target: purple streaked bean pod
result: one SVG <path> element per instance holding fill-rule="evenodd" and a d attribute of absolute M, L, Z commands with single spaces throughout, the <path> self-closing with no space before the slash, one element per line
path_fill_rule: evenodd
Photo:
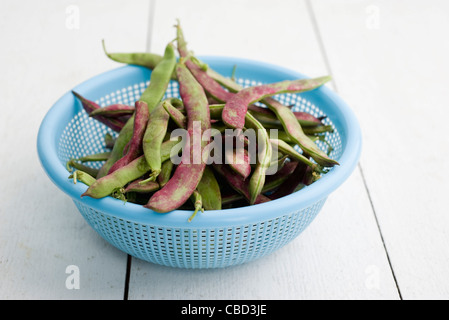
<path fill-rule="evenodd" d="M 272 200 L 281 198 L 294 192 L 304 181 L 306 173 L 309 167 L 305 164 L 301 162 L 297 162 L 296 161 L 297 165 L 294 170 L 288 178 L 281 184 L 277 190 L 272 193 L 269 197 Z"/>
<path fill-rule="evenodd" d="M 270 110 L 270 109 L 258 106 L 254 104 L 248 105 L 248 112 L 251 112 L 257 119 L 263 123 L 279 123 L 275 113 Z M 308 127 L 321 126 L 322 124 L 321 119 L 314 116 L 307 112 L 293 111 L 293 113 L 300 124 L 304 127 Z M 274 98 L 266 98 L 266 102 L 273 102 Z"/>
<path fill-rule="evenodd" d="M 131 115 L 135 112 L 135 108 L 136 107 L 122 104 L 113 104 L 111 105 L 110 105 L 93 110 L 93 111 L 88 115 L 92 117 L 95 116 L 99 116 L 112 117 L 117 118 L 123 116 Z"/>
<path fill-rule="evenodd" d="M 187 67 L 196 79 L 203 87 L 206 92 L 216 100 L 220 102 L 224 102 L 228 100 L 234 94 L 227 91 L 217 82 L 210 77 L 205 70 L 204 70 L 189 58 L 188 58 L 190 54 L 187 48 L 187 44 L 184 37 L 182 29 L 178 20 L 177 29 L 177 33 L 178 51 L 180 56 L 187 59 L 185 63 Z"/>
<path fill-rule="evenodd" d="M 122 120 L 118 119 L 113 119 L 100 116 L 96 115 L 98 116 L 93 116 L 93 118 L 102 123 L 113 130 L 117 132 L 121 131 L 125 124 Z M 74 91 L 72 91 L 75 97 L 79 99 L 85 111 L 90 115 L 93 111 L 101 108 L 98 104 L 93 101 L 87 99 L 82 96 L 78 93 Z"/>
<path fill-rule="evenodd" d="M 166 101 L 163 105 L 164 108 L 171 118 L 179 128 L 183 128 L 184 130 L 187 126 L 187 118 L 180 110 L 175 107 L 168 101 Z"/>
<path fill-rule="evenodd" d="M 232 188 L 240 194 L 250 203 L 257 204 L 267 202 L 271 200 L 262 194 L 259 194 L 254 201 L 251 198 L 249 187 L 249 180 L 243 180 L 241 176 L 236 173 L 231 169 L 227 166 L 222 164 L 213 164 L 213 168 L 222 176 L 223 176 Z"/>
<path fill-rule="evenodd" d="M 142 148 L 143 138 L 147 125 L 149 117 L 149 112 L 148 107 L 146 102 L 140 101 L 135 102 L 135 110 L 133 130 L 133 134 L 126 148 L 127 150 L 125 155 L 116 162 L 114 164 L 109 170 L 109 174 L 122 167 L 128 164 L 142 154 Z"/>
<path fill-rule="evenodd" d="M 164 187 L 153 195 L 145 206 L 148 208 L 158 212 L 169 212 L 179 207 L 186 202 L 195 190 L 201 179 L 205 169 L 206 163 L 200 159 L 199 163 L 193 159 L 195 153 L 198 151 L 200 155 L 209 142 L 205 139 L 201 141 L 199 146 L 194 143 L 193 134 L 196 123 L 200 123 L 200 138 L 203 132 L 210 129 L 210 117 L 207 98 L 203 88 L 194 78 L 181 59 L 176 68 L 176 72 L 179 83 L 179 91 L 185 107 L 188 121 L 187 126 L 188 135 L 190 138 L 189 149 L 184 151 L 182 160 L 175 170 L 172 177 Z M 194 150 L 199 148 L 200 150 Z"/>
<path fill-rule="evenodd" d="M 322 78 L 294 80 L 287 80 L 279 82 L 250 87 L 243 89 L 232 96 L 232 98 L 227 101 L 223 110 L 222 117 L 223 121 L 229 126 L 235 128 L 243 128 L 245 123 L 245 116 L 249 105 L 271 96 L 283 93 L 298 93 L 312 90 L 321 86 L 330 80 L 330 77 L 326 76 Z"/>
<path fill-rule="evenodd" d="M 135 192 L 138 193 L 150 193 L 155 191 L 159 189 L 161 187 L 160 186 L 157 182 L 151 181 L 144 183 L 145 184 L 139 183 L 144 180 L 141 178 L 133 181 L 128 184 L 123 191 L 123 193 Z"/>

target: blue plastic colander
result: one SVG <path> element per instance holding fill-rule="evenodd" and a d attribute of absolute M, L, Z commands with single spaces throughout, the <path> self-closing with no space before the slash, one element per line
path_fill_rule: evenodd
<path fill-rule="evenodd" d="M 285 94 L 275 97 L 287 105 L 294 105 L 295 111 L 306 111 L 316 116 L 327 116 L 323 122 L 334 127 L 334 133 L 327 133 L 327 140 L 334 147 L 330 157 L 341 163 L 313 184 L 295 193 L 277 200 L 253 206 L 200 213 L 189 224 L 187 220 L 193 211 L 178 210 L 163 214 L 154 212 L 141 206 L 112 198 L 95 199 L 88 197 L 80 197 L 87 187 L 81 183 L 73 184 L 65 165 L 69 159 L 104 151 L 104 136 L 107 132 L 116 135 L 113 131 L 88 116 L 70 91 L 59 99 L 49 111 L 43 120 L 38 133 L 37 148 L 41 163 L 48 176 L 63 192 L 70 196 L 89 225 L 113 246 L 137 258 L 161 265 L 185 268 L 217 268 L 241 264 L 264 256 L 280 248 L 298 236 L 315 218 L 323 206 L 329 194 L 338 188 L 350 175 L 357 165 L 361 150 L 361 131 L 357 120 L 350 108 L 336 94 L 325 86 L 313 91 L 300 94 Z M 96 76 L 72 89 L 103 106 L 114 103 L 134 104 L 149 83 L 151 71 L 145 68 L 136 66 L 125 66 Z M 230 76 L 235 64 L 237 81 L 244 86 L 276 82 L 284 80 L 306 78 L 302 74 L 277 66 L 259 62 L 235 58 L 213 57 L 201 57 L 211 68 L 226 76 Z M 179 97 L 177 83 L 173 80 L 167 91 L 166 97 Z M 318 141 L 319 147 L 326 151 L 328 146 Z M 102 163 L 87 163 L 99 169 Z"/>

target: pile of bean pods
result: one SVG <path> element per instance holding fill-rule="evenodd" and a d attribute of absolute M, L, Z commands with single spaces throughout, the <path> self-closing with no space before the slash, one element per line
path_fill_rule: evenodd
<path fill-rule="evenodd" d="M 105 53 L 110 59 L 122 63 L 144 66 L 152 70 L 149 84 L 134 106 L 115 104 L 103 107 L 73 91 L 88 115 L 117 132 L 116 136 L 105 134 L 105 147 L 110 151 L 89 155 L 68 161 L 69 178 L 86 184 L 89 188 L 81 195 L 96 198 L 113 197 L 138 204 L 160 213 L 181 209 L 194 211 L 189 221 L 200 211 L 225 209 L 257 204 L 277 199 L 297 191 L 317 180 L 338 162 L 328 157 L 332 149 L 325 139 L 325 132 L 332 132 L 332 127 L 323 124 L 322 119 L 305 112 L 295 112 L 275 99 L 276 95 L 284 93 L 298 93 L 316 89 L 329 81 L 330 77 L 296 80 L 289 80 L 244 88 L 235 81 L 218 73 L 202 62 L 189 51 L 178 20 L 175 40 L 167 44 L 163 56 L 151 53 L 108 53 L 103 45 Z M 163 98 L 171 81 L 178 81 L 180 98 Z M 316 145 L 317 140 L 324 141 L 329 147 L 328 152 L 324 152 Z M 85 162 L 104 161 L 100 169 L 89 167 Z M 173 138 L 174 132 L 182 129 L 186 135 Z M 250 129 L 257 134 L 257 139 L 248 139 Z M 222 145 L 224 141 L 232 143 L 223 151 Z M 175 163 L 173 156 L 178 156 L 179 161 Z M 194 138 L 199 132 L 201 139 Z"/>

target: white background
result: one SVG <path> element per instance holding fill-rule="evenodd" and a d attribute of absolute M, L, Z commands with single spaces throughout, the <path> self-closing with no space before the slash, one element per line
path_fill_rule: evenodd
<path fill-rule="evenodd" d="M 449 43 L 446 39 L 449 28 L 449 2 L 442 0 L 281 0 L 214 0 L 132 0 L 42 0 L 1 0 L 0 5 L 0 143 L 0 299 L 124 299 L 219 299 L 449 299 L 449 216 L 445 201 L 449 193 L 449 141 L 446 130 L 449 113 Z M 105 39 L 110 51 L 150 51 L 161 54 L 167 42 L 173 40 L 175 19 L 180 18 L 190 48 L 200 55 L 220 55 L 248 58 L 280 65 L 311 76 L 332 75 L 334 80 L 330 85 L 353 109 L 361 124 L 364 144 L 360 164 L 344 185 L 331 195 L 317 218 L 297 239 L 269 256 L 248 264 L 221 270 L 179 270 L 151 264 L 128 257 L 103 240 L 87 225 L 69 197 L 56 188 L 42 170 L 37 156 L 36 139 L 41 120 L 55 101 L 73 87 L 99 73 L 121 66 L 104 57 L 100 39 Z M 80 273 L 80 288 L 72 290 L 66 288 L 66 267 L 76 265 Z M 129 280 L 125 277 L 129 265 Z"/>

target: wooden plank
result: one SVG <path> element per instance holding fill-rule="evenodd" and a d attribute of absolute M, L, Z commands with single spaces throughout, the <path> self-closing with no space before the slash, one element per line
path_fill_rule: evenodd
<path fill-rule="evenodd" d="M 129 295 L 130 299 L 283 299 L 289 300 L 322 299 L 398 299 L 397 294 L 388 264 L 375 227 L 375 223 L 364 189 L 359 187 L 363 183 L 357 171 L 335 194 L 331 195 L 317 218 L 297 239 L 270 255 L 250 263 L 225 269 L 209 270 L 184 270 L 160 266 L 133 259 Z"/>
<path fill-rule="evenodd" d="M 37 134 L 40 122 L 53 103 L 63 94 L 79 83 L 97 74 L 119 66 L 105 57 L 101 47 L 101 39 L 105 37 L 112 50 L 124 49 L 145 50 L 146 40 L 148 4 L 145 0 L 129 2 L 115 0 L 106 2 L 97 0 L 36 2 L 28 0 L 20 2 L 6 0 L 0 3 L 0 42 L 6 46 L 0 53 L 2 112 L 0 127 L 2 141 L 0 175 L 0 200 L 0 298 L 5 299 L 122 299 L 124 294 L 127 255 L 115 249 L 97 235 L 82 218 L 70 198 L 58 190 L 47 177 L 40 166 L 35 147 Z M 71 277 L 76 276 L 77 270 L 69 268 L 72 264 L 78 268 L 80 289 L 71 289 Z"/>
<path fill-rule="evenodd" d="M 447 299 L 449 295 L 449 254 L 447 249 L 449 218 L 444 200 L 449 189 L 449 173 L 448 169 L 449 139 L 444 130 L 449 113 L 447 88 L 449 87 L 447 58 L 449 54 L 449 45 L 445 40 L 449 24 L 449 4 L 445 1 L 341 1 L 321 0 L 312 2 L 328 57 L 339 91 L 355 109 L 361 123 L 364 135 L 364 149 L 361 162 L 366 180 L 400 290 L 404 299 Z"/>
<path fill-rule="evenodd" d="M 306 231 L 291 243 L 271 255 L 249 264 L 218 270 L 182 270 L 159 266 L 133 259 L 130 277 L 129 299 L 398 299 L 398 294 L 367 194 L 359 171 L 355 171 L 349 180 L 330 196 L 321 213 Z M 160 53 L 167 42 L 174 38 L 173 23 L 180 17 L 189 46 L 198 55 L 206 54 L 235 56 L 265 61 L 287 67 L 312 76 L 328 73 L 305 1 L 284 1 L 282 7 L 270 1 L 258 1 L 256 6 L 250 1 L 166 1 L 157 1 L 151 48 Z"/>

